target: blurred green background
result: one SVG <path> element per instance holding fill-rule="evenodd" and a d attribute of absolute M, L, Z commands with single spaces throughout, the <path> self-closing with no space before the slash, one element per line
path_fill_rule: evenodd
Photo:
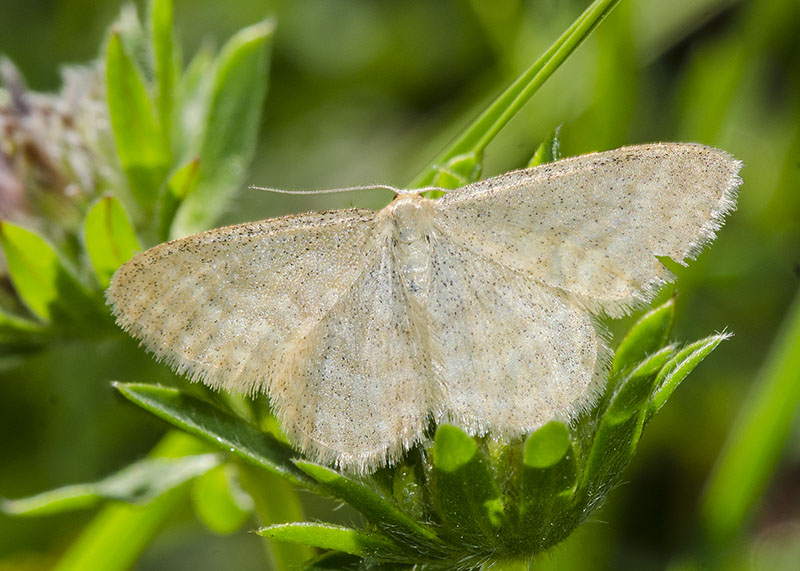
<path fill-rule="evenodd" d="M 762 371 L 787 319 L 800 279 L 800 5 L 797 0 L 625 0 L 487 149 L 485 176 L 523 165 L 543 138 L 560 124 L 564 155 L 651 141 L 695 141 L 723 148 L 744 162 L 739 208 L 706 251 L 661 296 L 678 291 L 676 339 L 694 339 L 724 328 L 734 333 L 690 378 L 651 424 L 625 480 L 596 518 L 540 563 L 543 569 L 684 569 L 703 544 L 700 520 L 702 494 L 721 449 L 742 406 L 753 402 L 753 388 L 769 375 Z M 238 29 L 271 15 L 277 23 L 272 70 L 260 144 L 250 175 L 250 183 L 271 187 L 310 189 L 373 183 L 406 184 L 485 104 L 538 57 L 589 2 L 573 0 L 507 0 L 393 1 L 307 0 L 221 2 L 177 0 L 174 17 L 187 59 L 207 40 L 218 45 Z M 160 422 L 116 396 L 108 380 L 156 380 L 168 373 L 129 349 L 132 343 L 121 338 L 98 344 L 65 342 L 33 355 L 0 358 L 0 496 L 19 497 L 73 482 L 95 480 L 145 454 L 165 430 Z M 34 91 L 55 91 L 60 85 L 59 65 L 95 59 L 107 25 L 117 16 L 120 3 L 79 0 L 3 0 L 0 6 L 0 51 L 16 63 Z M 790 569 L 800 554 L 800 433 L 796 421 L 783 442 L 777 465 L 767 467 L 768 483 L 740 533 L 731 542 L 731 568 Z M 137 569 L 261 569 L 264 564 L 258 538 L 248 533 L 213 537 L 185 509 L 149 549 Z M 0 569 L 48 569 L 90 518 L 91 513 L 35 519 L 0 518 Z M 298 197 L 243 190 L 221 223 L 260 219 L 291 212 L 357 205 L 378 208 L 389 200 L 388 192 Z M 324 517 L 329 505 L 309 502 L 310 515 Z M 793 410 L 797 404 L 789 393 L 775 397 Z M 630 321 L 608 323 L 612 331 L 621 332 Z M 789 375 L 800 384 L 800 371 Z"/>

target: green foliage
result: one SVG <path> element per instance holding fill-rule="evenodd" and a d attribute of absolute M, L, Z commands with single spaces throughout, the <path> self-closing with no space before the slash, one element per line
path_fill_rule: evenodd
<path fill-rule="evenodd" d="M 269 434 L 264 434 L 251 424 L 242 421 L 232 414 L 218 408 L 206 401 L 174 389 L 145 384 L 126 384 L 117 386 L 122 394 L 139 405 L 191 434 L 205 439 L 212 444 L 222 444 L 230 452 L 264 469 L 291 480 L 295 484 L 306 484 L 309 479 L 291 462 L 294 452 L 291 447 Z"/>
<path fill-rule="evenodd" d="M 0 342 L 6 350 L 12 351 L 19 350 L 27 346 L 34 346 L 43 341 L 42 337 L 44 332 L 44 327 L 39 323 L 22 318 L 0 311 Z"/>
<path fill-rule="evenodd" d="M 155 202 L 159 187 L 171 162 L 169 144 L 151 102 L 145 79 L 131 56 L 127 52 L 120 34 L 113 30 L 108 45 L 105 63 L 108 106 L 119 158 L 134 197 L 148 215 Z"/>
<path fill-rule="evenodd" d="M 34 341 L 40 333 L 67 332 L 86 335 L 108 330 L 111 323 L 102 294 L 115 270 L 141 248 L 140 238 L 149 243 L 182 232 L 207 228 L 221 212 L 230 196 L 239 188 L 253 154 L 267 82 L 269 44 L 272 32 L 271 24 L 266 21 L 234 35 L 217 57 L 204 50 L 182 76 L 179 67 L 180 53 L 173 39 L 172 4 L 167 0 L 154 0 L 150 7 L 151 26 L 146 34 L 131 8 L 124 9 L 119 22 L 111 28 L 104 57 L 106 104 L 118 156 L 106 169 L 121 168 L 123 176 L 109 180 L 127 180 L 127 188 L 111 187 L 85 214 L 83 243 L 87 254 L 73 261 L 37 233 L 4 221 L 0 227 L 0 241 L 12 283 L 22 303 L 45 327 L 38 327 L 21 317 L 3 311 L 0 332 L 17 333 L 13 342 Z M 97 281 L 88 287 L 78 278 L 88 270 L 80 266 L 88 257 Z M 186 130 L 179 128 L 190 117 L 195 128 Z M 173 114 L 180 117 L 177 127 L 172 129 Z M 176 216 L 186 220 L 176 229 Z"/>
<path fill-rule="evenodd" d="M 163 194 L 160 205 L 158 232 L 159 239 L 167 240 L 170 235 L 170 227 L 179 207 L 196 186 L 200 162 L 195 158 L 175 171 L 169 178 L 163 189 Z"/>
<path fill-rule="evenodd" d="M 16 298 L 0 298 L 0 354 L 14 356 L 33 349 L 40 351 L 85 339 L 101 344 L 119 335 L 102 295 L 116 269 L 142 248 L 181 232 L 209 227 L 242 182 L 253 155 L 266 88 L 272 27 L 267 21 L 237 33 L 217 55 L 205 48 L 196 56 L 188 70 L 182 73 L 180 50 L 174 38 L 171 0 L 152 0 L 149 7 L 149 24 L 144 30 L 131 6 L 124 8 L 118 21 L 110 30 L 103 52 L 102 100 L 79 102 L 85 106 L 100 105 L 98 118 L 66 117 L 64 124 L 74 129 L 64 139 L 90 157 L 92 169 L 98 173 L 97 200 L 78 192 L 75 206 L 83 211 L 83 232 L 63 222 L 58 213 L 35 231 L 7 221 L 0 222 L 0 246 Z M 167 437 L 163 449 L 187 450 L 181 458 L 154 458 L 137 462 L 98 482 L 67 486 L 20 500 L 3 501 L 2 509 L 10 514 L 34 516 L 90 507 L 102 501 L 137 502 L 136 508 L 114 503 L 104 508 L 60 562 L 59 569 L 128 569 L 172 514 L 188 498 L 189 482 L 195 486 L 196 510 L 208 527 L 219 532 L 237 530 L 251 514 L 252 505 L 236 506 L 229 488 L 207 471 L 219 464 L 219 456 L 189 453 L 197 441 L 185 445 Z M 62 154 L 45 155 L 52 147 L 52 132 L 34 133 L 40 139 L 29 145 L 46 150 L 32 156 L 28 172 L 59 170 L 49 178 L 88 190 L 69 148 Z M 256 431 L 251 438 L 260 458 L 268 455 L 269 444 Z M 286 445 L 275 440 L 272 453 L 289 455 Z M 290 472 L 304 479 L 304 474 L 291 465 Z M 61 165 L 63 154 L 72 162 Z M 176 217 L 185 220 L 177 230 Z"/>
<path fill-rule="evenodd" d="M 114 502 L 107 505 L 100 511 L 54 567 L 58 571 L 76 571 L 88 569 L 102 569 L 106 571 L 123 571 L 131 568 L 145 548 L 186 500 L 192 480 L 186 480 L 179 485 L 170 487 L 144 505 Z M 186 434 L 174 432 L 169 434 L 149 453 L 151 458 L 179 458 L 209 452 L 204 445 Z"/>
<path fill-rule="evenodd" d="M 266 91 L 266 79 L 268 60 L 266 46 L 273 35 L 273 25 L 267 21 L 238 32 L 224 47 L 214 64 L 210 87 L 205 94 L 209 101 L 200 104 L 206 109 L 206 115 L 202 123 L 204 130 L 197 152 L 199 168 L 193 189 L 185 197 L 176 215 L 175 226 L 171 233 L 173 237 L 194 233 L 208 228 L 222 212 L 231 196 L 242 184 L 254 151 L 260 122 L 261 108 L 256 102 L 263 101 Z"/>
<path fill-rule="evenodd" d="M 399 547 L 374 534 L 345 527 L 328 524 L 304 523 L 290 523 L 288 524 L 280 524 L 259 530 L 260 535 L 291 543 L 311 545 L 324 549 L 330 549 L 353 555 L 366 556 L 372 554 L 399 553 Z"/>
<path fill-rule="evenodd" d="M 702 507 L 703 523 L 712 542 L 717 545 L 729 542 L 750 513 L 778 460 L 784 443 L 796 424 L 797 404 L 800 400 L 800 297 L 797 297 L 790 309 L 781 333 L 768 358 L 736 425 L 731 432 L 725 449 L 719 459 L 705 494 Z M 675 367 L 675 376 L 679 374 L 680 367 Z"/>
<path fill-rule="evenodd" d="M 4 252 L 10 278 L 22 301 L 34 316 L 44 323 L 60 325 L 71 322 L 77 326 L 86 325 L 86 319 L 97 321 L 100 311 L 98 304 L 91 296 L 62 258 L 48 242 L 33 232 L 4 221 L 0 226 L 0 246 Z M 20 325 L 21 320 L 14 320 Z"/>
<path fill-rule="evenodd" d="M 69 486 L 48 491 L 38 495 L 18 500 L 5 500 L 0 506 L 4 512 L 14 515 L 39 516 L 93 506 L 103 499 L 111 499 L 134 503 L 146 503 L 194 478 L 206 473 L 220 463 L 220 458 L 212 453 L 193 456 L 183 456 L 179 458 L 151 458 L 134 463 L 98 482 Z"/>

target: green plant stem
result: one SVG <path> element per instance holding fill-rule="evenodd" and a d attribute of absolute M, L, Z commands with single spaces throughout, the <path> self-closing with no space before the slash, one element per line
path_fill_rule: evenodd
<path fill-rule="evenodd" d="M 618 4 L 620 0 L 595 0 L 583 13 L 533 65 L 506 89 L 457 139 L 442 151 L 410 184 L 409 188 L 418 188 L 431 184 L 439 167 L 455 157 L 467 154 L 480 155 L 488 144 L 567 58 L 588 36 L 607 14 Z"/>
<path fill-rule="evenodd" d="M 718 459 L 705 493 L 701 511 L 702 522 L 711 548 L 722 548 L 735 537 L 764 490 L 785 446 L 800 404 L 800 297 L 799 293 L 770 352 L 750 395 L 747 399 Z"/>

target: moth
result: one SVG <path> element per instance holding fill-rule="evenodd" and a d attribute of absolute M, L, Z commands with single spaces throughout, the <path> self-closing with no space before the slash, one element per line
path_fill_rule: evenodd
<path fill-rule="evenodd" d="M 353 209 L 308 213 L 221 228 L 162 244 L 134 257 L 117 271 L 106 294 L 119 325 L 180 373 L 216 389 L 267 395 L 289 439 L 313 459 L 362 473 L 390 463 L 423 439 L 430 421 L 454 423 L 471 434 L 513 439 L 554 419 L 571 420 L 594 403 L 602 389 L 610 355 L 598 317 L 618 318 L 647 302 L 672 275 L 658 258 L 664 256 L 683 264 L 713 238 L 726 213 L 734 210 L 740 162 L 725 152 L 696 144 L 658 143 L 584 155 L 497 176 L 450 191 L 437 201 L 423 197 L 421 191 L 398 189 L 392 202 L 380 211 Z"/>

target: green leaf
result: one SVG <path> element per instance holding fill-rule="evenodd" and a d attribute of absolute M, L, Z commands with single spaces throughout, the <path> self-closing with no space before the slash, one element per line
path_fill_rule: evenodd
<path fill-rule="evenodd" d="M 620 343 L 615 353 L 612 365 L 612 373 L 620 372 L 637 364 L 646 356 L 659 350 L 666 344 L 671 333 L 675 315 L 675 300 L 673 296 L 667 302 L 645 314 L 631 328 Z"/>
<path fill-rule="evenodd" d="M 674 355 L 676 350 L 677 344 L 671 344 L 662 348 L 656 352 L 648 356 L 644 359 L 633 369 L 632 374 L 638 376 L 655 375 L 659 373 Z M 658 383 L 653 383 L 656 388 Z"/>
<path fill-rule="evenodd" d="M 120 202 L 111 196 L 103 196 L 95 203 L 88 212 L 85 223 L 85 236 L 86 248 L 95 271 L 100 286 L 104 289 L 108 287 L 112 275 L 120 266 L 131 258 L 141 248 L 134 229 Z"/>
<path fill-rule="evenodd" d="M 680 351 L 663 366 L 655 382 L 656 390 L 651 399 L 647 415 L 647 420 L 660 410 L 671 396 L 677 387 L 696 366 L 722 342 L 731 336 L 727 334 L 718 334 L 695 342 Z"/>
<path fill-rule="evenodd" d="M 219 534 L 230 534 L 241 528 L 249 516 L 253 506 L 252 499 L 240 488 L 235 480 L 234 466 L 226 464 L 214 468 L 195 480 L 192 489 L 192 502 L 195 513 L 203 524 L 212 531 Z"/>
<path fill-rule="evenodd" d="M 456 536 L 479 538 L 484 542 L 488 538 L 496 537 L 496 530 L 504 521 L 504 508 L 501 495 L 487 464 L 474 439 L 455 426 L 447 425 L 440 425 L 435 433 L 433 451 L 433 503 L 439 514 Z"/>
<path fill-rule="evenodd" d="M 176 389 L 144 384 L 128 383 L 114 383 L 114 385 L 125 397 L 159 417 L 182 429 L 273 473 L 285 478 L 293 483 L 309 488 L 315 487 L 305 474 L 294 465 L 292 458 L 300 455 L 289 446 L 268 433 L 264 433 L 245 421 L 235 417 L 205 401 L 181 392 Z"/>
<path fill-rule="evenodd" d="M 213 453 L 175 458 L 149 458 L 130 465 L 118 472 L 98 482 L 66 486 L 25 498 L 13 500 L 4 500 L 0 505 L 1 510 L 12 515 L 36 516 L 47 515 L 91 507 L 100 501 L 109 499 L 135 503 L 146 503 L 198 476 L 207 472 L 221 462 L 219 456 Z"/>
<path fill-rule="evenodd" d="M 132 3 L 127 3 L 121 7 L 119 16 L 113 27 L 113 31 L 118 33 L 126 51 L 135 63 L 134 65 L 146 73 L 151 70 L 150 49 L 147 35 L 141 23 L 136 5 Z"/>
<path fill-rule="evenodd" d="M 332 549 L 353 555 L 368 556 L 383 552 L 397 552 L 397 547 L 381 536 L 337 525 L 302 522 L 273 525 L 256 530 L 258 534 L 281 541 L 317 547 L 323 549 Z"/>
<path fill-rule="evenodd" d="M 170 229 L 176 213 L 183 200 L 192 192 L 196 185 L 199 168 L 199 159 L 193 159 L 172 174 L 163 189 L 160 202 L 159 217 L 159 237 L 163 240 L 167 240 L 170 235 Z"/>
<path fill-rule="evenodd" d="M 530 530 L 529 537 L 534 540 L 534 548 L 538 550 L 546 548 L 563 538 L 573 528 L 553 524 L 569 512 L 572 495 L 577 483 L 577 461 L 569 429 L 563 422 L 551 421 L 529 436 L 524 446 L 520 509 L 521 521 L 519 528 Z"/>
<path fill-rule="evenodd" d="M 462 468 L 471 462 L 478 452 L 478 446 L 474 439 L 455 426 L 447 425 L 442 425 L 437 429 L 433 451 L 434 463 L 439 471 L 454 472 Z"/>
<path fill-rule="evenodd" d="M 648 418 L 651 399 L 658 386 L 661 371 L 666 368 L 674 353 L 674 346 L 670 345 L 662 348 L 643 360 L 630 372 L 613 392 L 608 404 L 602 403 L 597 408 L 599 415 L 594 433 L 594 438 L 588 453 L 580 490 L 584 495 L 584 501 L 593 501 L 588 496 L 604 497 L 607 487 L 613 485 L 634 454 L 644 425 Z"/>
<path fill-rule="evenodd" d="M 539 469 L 549 468 L 561 461 L 570 449 L 571 441 L 569 429 L 562 421 L 551 421 L 529 436 L 525 444 L 523 461 L 526 466 Z"/>
<path fill-rule="evenodd" d="M 147 213 L 151 210 L 171 161 L 171 154 L 148 94 L 148 90 L 141 72 L 126 51 L 119 34 L 113 30 L 108 45 L 106 61 L 106 91 L 111 124 L 120 161 L 128 179 L 133 196 Z"/>
<path fill-rule="evenodd" d="M 448 165 L 453 158 L 459 156 L 471 156 L 479 162 L 485 147 L 578 46 L 582 43 L 606 15 L 615 7 L 619 0 L 595 0 L 558 40 L 525 72 L 510 86 L 474 121 L 445 149 L 439 154 L 425 170 L 412 181 L 408 188 L 418 188 L 430 185 L 441 165 Z"/>
<path fill-rule="evenodd" d="M 583 475 L 582 492 L 589 495 L 599 494 L 604 495 L 608 487 L 614 484 L 624 468 L 628 465 L 636 449 L 644 423 L 645 415 L 655 382 L 653 363 L 648 358 L 628 375 L 617 389 L 608 406 L 600 416 L 591 447 L 588 453 Z M 654 362 L 661 363 L 665 357 L 665 350 L 653 356 Z"/>
<path fill-rule="evenodd" d="M 68 320 L 85 318 L 95 304 L 89 294 L 66 267 L 55 250 L 42 238 L 30 231 L 7 222 L 0 222 L 0 244 L 5 254 L 9 275 L 19 296 L 32 313 L 44 321 Z"/>
<path fill-rule="evenodd" d="M 711 542 L 718 546 L 739 538 L 739 530 L 752 514 L 753 508 L 764 500 L 764 490 L 774 473 L 777 464 L 785 457 L 787 444 L 792 445 L 796 433 L 798 406 L 800 402 L 800 294 L 797 294 L 746 399 L 727 438 L 708 483 L 702 505 L 703 524 Z"/>
<path fill-rule="evenodd" d="M 305 461 L 296 461 L 297 466 L 321 485 L 323 489 L 332 495 L 345 501 L 360 512 L 373 523 L 392 533 L 396 533 L 401 536 L 408 535 L 414 535 L 426 542 L 439 543 L 438 537 L 429 529 L 413 520 L 388 501 L 367 486 L 340 473 L 320 465 Z"/>
<path fill-rule="evenodd" d="M 225 45 L 218 58 L 207 111 L 206 126 L 199 154 L 200 164 L 197 186 L 180 206 L 173 227 L 173 236 L 187 235 L 208 228 L 224 210 L 230 198 L 243 182 L 255 149 L 268 76 L 268 48 L 274 29 L 272 22 L 263 22 L 239 32 Z"/>
<path fill-rule="evenodd" d="M 210 90 L 214 76 L 214 52 L 209 44 L 203 44 L 192 59 L 183 75 L 178 81 L 178 104 L 174 111 L 172 132 L 177 162 L 181 164 L 194 160 L 199 154 L 202 146 L 202 138 L 205 121 L 208 111 Z"/>
<path fill-rule="evenodd" d="M 156 107 L 158 111 L 158 118 L 165 140 L 169 141 L 175 95 L 175 86 L 179 72 L 179 59 L 173 36 L 173 0 L 150 0 L 150 20 L 155 68 L 156 88 Z"/>
<path fill-rule="evenodd" d="M 649 360 L 645 360 L 640 366 L 633 370 L 618 389 L 604 415 L 603 422 L 611 425 L 623 423 L 633 416 L 642 414 L 644 406 L 650 399 L 653 389 L 657 382 Z M 659 352 L 657 360 L 663 359 L 663 354 Z"/>
<path fill-rule="evenodd" d="M 556 161 L 561 158 L 560 145 L 559 139 L 561 126 L 559 126 L 538 146 L 527 167 L 534 167 L 539 165 Z"/>

